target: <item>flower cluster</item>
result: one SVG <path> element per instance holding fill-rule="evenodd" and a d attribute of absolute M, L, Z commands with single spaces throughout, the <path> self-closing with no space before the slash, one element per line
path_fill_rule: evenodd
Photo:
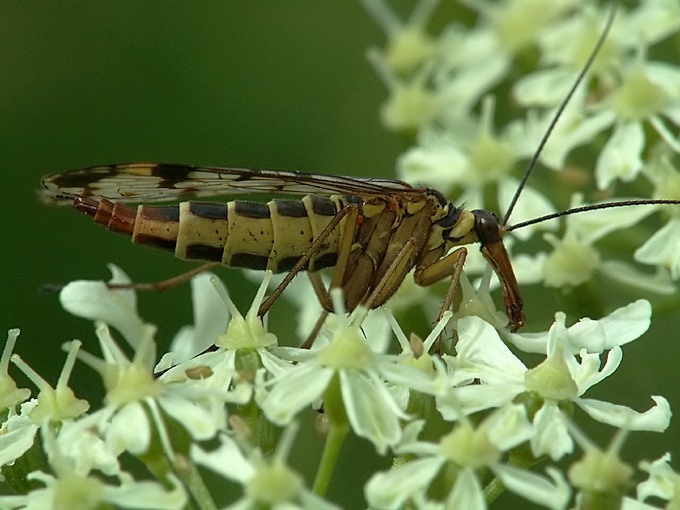
<path fill-rule="evenodd" d="M 643 337 L 650 326 L 653 306 L 644 299 L 604 302 L 589 314 L 600 319 L 569 320 L 574 310 L 598 301 L 573 292 L 565 315 L 543 295 L 536 317 L 553 321 L 545 331 L 510 333 L 504 313 L 497 310 L 488 268 L 474 286 L 463 273 L 455 309 L 423 327 L 428 336 L 406 335 L 401 326 L 440 309 L 436 292 L 415 288 L 408 278 L 385 309 L 345 311 L 340 289 L 329 292 L 334 308 L 311 339 L 306 337 L 322 312 L 313 290 L 296 277 L 284 294 L 300 309 L 296 322 L 270 327 L 257 313 L 273 277 L 266 273 L 248 311 L 242 316 L 219 278 L 205 272 L 191 281 L 194 320 L 169 342 L 157 341 L 157 328 L 140 316 L 129 278 L 112 265 L 112 281 L 74 281 L 59 293 L 65 311 L 94 322 L 94 338 L 66 343 L 63 370 L 54 388 L 14 352 L 20 330 L 10 330 L 0 361 L 0 470 L 14 494 L 0 496 L 0 509 L 90 509 L 114 507 L 160 509 L 322 509 L 343 507 L 451 509 L 483 509 L 508 492 L 530 504 L 559 509 L 570 507 L 650 509 L 661 501 L 669 508 L 680 507 L 680 475 L 672 469 L 670 453 L 647 455 L 658 460 L 626 463 L 625 442 L 635 432 L 665 433 L 672 412 L 666 398 L 651 394 L 648 408 L 639 412 L 625 403 L 606 401 L 596 386 L 614 384 L 625 346 Z M 386 127 L 416 136 L 414 145 L 397 162 L 399 177 L 432 186 L 478 208 L 493 194 L 494 206 L 507 207 L 518 184 L 517 165 L 531 157 L 604 26 L 607 10 L 579 0 L 465 0 L 460 8 L 475 25 L 450 24 L 436 37 L 425 30 L 438 0 L 419 0 L 407 22 L 402 22 L 384 0 L 362 0 L 388 36 L 385 50 L 370 50 L 368 57 L 391 93 L 381 112 Z M 665 40 L 680 29 L 680 4 L 675 0 L 660 0 L 620 9 L 591 71 L 573 94 L 539 159 L 550 171 L 536 172 L 512 215 L 518 221 L 612 196 L 616 185 L 641 197 L 680 198 L 675 127 L 680 124 L 680 71 L 657 55 Z M 665 211 L 668 223 L 646 241 L 640 239 L 641 221 L 661 208 L 635 207 L 569 216 L 561 234 L 547 233 L 540 248 L 529 227 L 506 239 L 520 283 L 583 289 L 595 274 L 657 294 L 673 294 L 680 269 L 680 209 Z M 89 401 L 76 395 L 68 382 L 76 362 L 88 366 L 100 380 L 102 402 Z M 343 472 L 335 469 L 348 437 L 361 441 L 362 453 L 342 460 L 361 468 L 383 462 L 359 483 L 343 484 Z M 608 446 L 600 447 L 588 436 L 593 424 L 612 432 Z M 316 452 L 307 425 L 314 420 L 325 445 Z M 37 389 L 18 388 L 10 372 L 21 371 Z M 465 272 L 480 272 L 485 263 L 471 251 Z M 594 168 L 594 184 L 585 183 L 577 157 Z M 607 253 L 608 236 L 636 230 Z M 631 258 L 657 267 L 654 276 L 625 261 Z M 621 294 L 602 285 L 602 296 Z M 516 102 L 508 106 L 500 99 L 511 95 Z"/>
<path fill-rule="evenodd" d="M 12 355 L 19 330 L 10 331 L 2 358 L 4 418 L 0 436 L 0 457 L 6 479 L 26 493 L 0 497 L 0 508 L 95 508 L 103 504 L 129 508 L 216 508 L 216 499 L 225 499 L 230 508 L 336 508 L 323 498 L 344 439 L 350 433 L 371 442 L 377 455 L 393 457 L 393 469 L 376 473 L 365 483 L 364 496 L 372 508 L 420 507 L 483 508 L 505 487 L 530 501 L 552 508 L 565 508 L 576 490 L 581 497 L 622 497 L 632 479 L 632 469 L 619 458 L 620 440 L 604 452 L 595 447 L 573 422 L 574 406 L 593 419 L 625 431 L 665 431 L 671 413 L 666 399 L 653 395 L 654 404 L 645 412 L 584 396 L 591 388 L 613 374 L 622 360 L 622 345 L 639 338 L 650 326 L 650 303 L 640 300 L 599 320 L 584 320 L 568 328 L 561 312 L 548 332 L 529 334 L 499 332 L 520 350 L 542 355 L 529 367 L 509 349 L 496 328 L 478 316 L 458 314 L 456 354 L 430 355 L 453 314 L 447 311 L 425 340 L 407 338 L 388 311 L 376 311 L 371 314 L 392 329 L 402 349 L 398 355 L 385 352 L 386 339 L 363 335 L 362 328 L 368 313 L 363 307 L 333 316 L 310 349 L 280 346 L 256 314 L 272 275 L 267 274 L 246 316 L 240 315 L 219 279 L 206 273 L 191 280 L 196 323 L 180 330 L 170 351 L 156 363 L 155 327 L 139 317 L 133 290 L 111 288 L 103 282 L 77 281 L 65 286 L 60 295 L 62 305 L 73 314 L 95 321 L 101 357 L 83 350 L 80 341 L 66 343 L 67 358 L 57 385 L 53 388 L 16 355 Z M 322 406 L 326 443 L 311 489 L 289 459 L 305 409 Z M 99 407 L 76 397 L 67 382 L 76 360 L 88 365 L 98 374 L 106 396 Z M 642 466 L 652 476 L 640 485 L 640 497 L 675 497 L 668 484 L 679 486 L 666 458 Z M 39 389 L 35 399 L 27 389 L 18 389 L 7 371 L 11 360 Z M 232 484 L 228 494 L 204 482 L 206 468 Z M 121 270 L 111 265 L 115 284 L 130 282 Z M 552 464 L 567 458 L 571 466 L 566 476 Z M 145 470 L 129 471 L 130 457 L 142 462 Z M 343 311 L 341 292 L 331 292 L 337 310 Z M 585 452 L 579 460 L 571 458 L 576 442 Z M 477 299 L 491 300 L 485 291 L 478 291 Z"/>
<path fill-rule="evenodd" d="M 462 1 L 478 16 L 472 28 L 457 22 L 448 26 L 436 37 L 427 33 L 425 26 L 438 2 L 421 0 L 406 23 L 400 21 L 383 0 L 362 0 L 370 12 L 388 35 L 385 50 L 370 49 L 368 57 L 390 92 L 381 112 L 386 128 L 415 134 L 417 143 L 398 159 L 397 172 L 404 180 L 426 184 L 446 193 L 458 191 L 458 202 L 505 212 L 518 186 L 518 170 L 534 154 L 551 121 L 603 31 L 611 6 L 575 1 L 506 0 L 502 2 Z M 516 224 L 582 203 L 584 191 L 591 204 L 613 196 L 616 187 L 625 189 L 625 197 L 680 199 L 677 128 L 680 124 L 680 67 L 662 60 L 664 42 L 680 30 L 680 4 L 671 0 L 642 2 L 630 8 L 619 6 L 607 37 L 589 73 L 573 94 L 538 159 L 544 167 L 534 172 L 511 216 Z M 520 283 L 539 283 L 558 288 L 576 287 L 598 275 L 659 294 L 674 293 L 673 281 L 680 275 L 680 252 L 677 248 L 680 206 L 662 208 L 668 223 L 645 241 L 624 234 L 660 206 L 605 210 L 571 218 L 562 235 L 547 234 L 548 250 L 531 247 L 531 253 L 522 253 L 522 242 L 511 245 Z M 525 241 L 535 229 L 555 229 L 553 221 L 513 231 L 514 238 Z M 614 232 L 620 233 L 616 248 L 605 253 L 597 241 Z M 632 260 L 655 267 L 656 275 L 622 259 L 621 245 L 626 246 Z M 522 78 L 514 79 L 517 67 L 535 61 L 538 68 L 524 68 Z M 510 94 L 516 103 L 506 106 L 498 101 Z M 583 184 L 594 174 L 594 186 Z"/>

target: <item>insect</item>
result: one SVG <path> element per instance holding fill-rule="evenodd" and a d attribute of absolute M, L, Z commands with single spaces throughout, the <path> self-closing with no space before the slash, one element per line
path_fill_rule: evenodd
<path fill-rule="evenodd" d="M 496 216 L 486 211 L 469 211 L 454 205 L 436 190 L 415 187 L 398 180 L 341 177 L 293 172 L 136 163 L 93 167 L 48 176 L 43 179 L 44 196 L 55 204 L 69 204 L 110 229 L 130 235 L 133 241 L 173 251 L 180 258 L 216 262 L 228 266 L 296 273 L 302 270 L 309 272 L 322 305 L 329 312 L 333 304 L 315 272 L 334 265 L 335 270 L 331 287 L 341 287 L 344 292 L 346 309 L 352 310 L 361 303 L 371 308 L 381 306 L 392 296 L 408 273 L 415 268 L 415 281 L 421 285 L 429 285 L 458 272 L 466 252 L 459 250 L 448 253 L 453 247 L 479 242 L 483 254 L 495 269 L 503 286 L 505 306 L 511 329 L 516 330 L 525 324 L 522 299 L 508 256 L 501 239 L 502 231 Z M 267 203 L 236 200 L 226 203 L 189 201 L 174 205 L 129 207 L 126 203 L 163 201 L 210 195 L 240 194 L 257 193 L 304 195 L 300 200 L 275 199 Z M 265 302 L 259 311 L 264 314 L 271 305 Z"/>
<path fill-rule="evenodd" d="M 605 207 L 678 202 L 659 200 L 628 201 L 574 209 L 511 226 L 506 225 L 516 202 L 560 114 L 590 66 L 607 33 L 605 28 L 594 50 L 550 124 L 503 219 L 499 220 L 493 213 L 457 207 L 436 190 L 413 186 L 399 180 L 343 177 L 284 171 L 140 163 L 97 166 L 47 176 L 42 181 L 42 196 L 51 203 L 72 205 L 109 229 L 127 234 L 134 242 L 163 248 L 184 259 L 201 260 L 230 266 L 289 273 L 277 289 L 260 305 L 260 315 L 264 315 L 296 274 L 307 271 L 323 308 L 329 313 L 333 308 L 329 294 L 319 276 L 318 270 L 335 267 L 330 287 L 343 289 L 346 309 L 350 311 L 361 304 L 371 308 L 381 307 L 394 293 L 412 269 L 416 283 L 427 286 L 451 276 L 451 284 L 440 313 L 450 307 L 467 252 L 463 245 L 479 243 L 483 254 L 500 279 L 509 328 L 514 332 L 526 323 L 521 293 L 502 239 L 507 232 L 554 217 Z M 237 200 L 225 203 L 188 201 L 175 205 L 145 205 L 156 202 L 245 193 L 261 193 L 298 196 L 294 199 L 275 199 L 265 203 Z M 131 203 L 145 204 L 134 208 Z"/>

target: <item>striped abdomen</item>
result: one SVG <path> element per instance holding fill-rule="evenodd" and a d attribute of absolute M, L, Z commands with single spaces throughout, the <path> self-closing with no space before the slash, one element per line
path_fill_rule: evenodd
<path fill-rule="evenodd" d="M 186 202 L 171 206 L 149 206 L 141 205 L 136 208 L 114 203 L 105 199 L 76 198 L 74 207 L 110 229 L 130 235 L 134 243 L 151 245 L 171 251 L 179 258 L 213 261 L 229 266 L 280 272 L 290 271 L 309 248 L 314 239 L 318 236 L 343 206 L 347 197 L 337 196 L 328 197 L 309 195 L 300 200 L 273 200 L 267 203 L 244 201 L 233 201 L 226 203 L 200 202 Z M 336 265 L 340 229 L 335 228 L 305 269 L 313 271 Z"/>

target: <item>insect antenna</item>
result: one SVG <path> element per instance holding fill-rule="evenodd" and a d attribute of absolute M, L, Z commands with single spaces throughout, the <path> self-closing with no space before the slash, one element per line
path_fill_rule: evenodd
<path fill-rule="evenodd" d="M 520 229 L 532 225 L 553 219 L 589 211 L 643 205 L 680 205 L 680 200 L 668 199 L 636 199 L 630 200 L 602 203 L 600 204 L 592 204 L 576 207 L 546 215 L 512 225 L 502 227 L 502 232 L 505 233 Z"/>
<path fill-rule="evenodd" d="M 501 225 L 506 225 L 527 182 L 536 166 L 544 148 L 563 112 L 573 96 L 577 88 L 581 83 L 589 70 L 600 51 L 607 37 L 613 23 L 618 6 L 620 0 L 613 0 L 611 7 L 604 29 L 600 35 L 594 48 L 580 72 L 564 98 L 559 105 L 528 164 L 512 199 L 501 221 Z"/>

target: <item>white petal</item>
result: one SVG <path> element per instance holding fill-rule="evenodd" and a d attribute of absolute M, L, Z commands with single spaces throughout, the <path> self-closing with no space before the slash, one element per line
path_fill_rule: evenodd
<path fill-rule="evenodd" d="M 419 139 L 419 146 L 410 149 L 397 160 L 397 170 L 399 178 L 412 182 L 421 182 L 445 193 L 455 185 L 466 179 L 465 170 L 467 166 L 467 159 L 463 153 L 449 137 L 433 130 L 425 130 Z"/>
<path fill-rule="evenodd" d="M 632 341 L 640 337 L 649 327 L 651 315 L 651 307 L 646 300 L 638 300 L 633 303 L 620 308 L 603 318 L 598 320 L 584 318 L 567 329 L 568 335 L 567 347 L 572 354 L 577 354 L 583 349 L 592 352 L 598 353 Z M 537 333 L 506 333 L 505 335 L 512 343 L 525 352 L 546 353 L 548 332 L 539 332 Z"/>
<path fill-rule="evenodd" d="M 628 182 L 635 178 L 643 166 L 641 155 L 645 140 L 641 124 L 637 122 L 621 122 L 616 127 L 612 135 L 599 155 L 596 167 L 596 176 L 599 189 L 607 189 L 616 178 Z"/>
<path fill-rule="evenodd" d="M 527 470 L 508 465 L 506 466 L 496 466 L 493 470 L 506 487 L 523 498 L 545 507 L 555 509 L 562 509 L 566 507 L 570 500 L 570 488 L 568 484 L 561 473 L 555 469 L 546 469 L 552 478 L 552 483 L 545 478 Z"/>
<path fill-rule="evenodd" d="M 427 491 L 429 484 L 439 471 L 442 465 L 443 459 L 436 457 L 413 460 L 387 471 L 373 475 L 366 485 L 364 490 L 367 501 L 372 507 L 389 510 L 403 507 L 404 503 L 418 493 L 423 493 Z"/>
<path fill-rule="evenodd" d="M 450 393 L 436 397 L 436 406 L 446 421 L 454 421 L 460 418 L 461 414 L 468 415 L 484 409 L 499 408 L 510 402 L 520 393 L 525 390 L 525 386 L 497 383 L 499 384 L 472 384 L 464 387 L 454 388 Z"/>
<path fill-rule="evenodd" d="M 515 405 L 511 404 L 498 409 L 490 414 L 481 424 L 487 432 L 492 442 L 500 449 L 505 451 L 529 440 L 533 434 L 533 427 L 527 418 L 526 411 L 523 405 L 517 404 Z"/>
<path fill-rule="evenodd" d="M 234 441 L 226 435 L 220 435 L 220 447 L 206 452 L 195 443 L 191 445 L 190 456 L 195 462 L 208 468 L 226 478 L 243 484 L 252 478 L 255 472 L 255 468 L 245 457 Z"/>
<path fill-rule="evenodd" d="M 549 201 L 547 197 L 534 188 L 528 186 L 523 189 L 521 197 L 517 203 L 512 215 L 512 222 L 517 223 L 554 213 L 556 210 L 553 204 Z M 519 181 L 510 178 L 506 178 L 500 181 L 498 196 L 499 205 L 502 211 L 506 210 L 518 187 Z M 513 236 L 522 240 L 528 240 L 537 229 L 542 230 L 553 230 L 558 227 L 558 223 L 549 221 L 525 228 L 513 231 Z"/>
<path fill-rule="evenodd" d="M 105 434 L 105 439 L 108 446 L 115 452 L 129 451 L 134 454 L 138 454 L 145 453 L 149 446 L 151 433 L 149 420 L 141 404 L 137 402 L 131 402 L 119 409 L 110 421 L 109 425 L 106 429 Z"/>
<path fill-rule="evenodd" d="M 647 271 L 643 272 L 633 265 L 624 261 L 616 260 L 608 260 L 601 262 L 600 269 L 601 273 L 611 280 L 648 292 L 664 295 L 671 295 L 675 293 L 677 289 L 673 282 L 670 272 L 666 267 L 660 266 L 656 266 L 656 274 L 651 274 Z"/>
<path fill-rule="evenodd" d="M 270 375 L 274 377 L 279 377 L 293 368 L 293 364 L 276 356 L 267 348 L 259 348 L 257 351 L 260 357 L 263 366 Z"/>
<path fill-rule="evenodd" d="M 532 255 L 524 254 L 512 254 L 511 257 L 513 269 L 518 282 L 523 285 L 527 285 L 539 283 L 542 281 L 542 271 L 536 269 L 543 266 L 548 255 L 544 252 L 540 252 Z"/>
<path fill-rule="evenodd" d="M 539 332 L 517 333 L 504 332 L 504 337 L 515 346 L 522 351 L 529 353 L 546 354 L 548 335 L 547 331 Z"/>
<path fill-rule="evenodd" d="M 579 395 L 585 393 L 588 389 L 597 384 L 614 373 L 620 365 L 622 359 L 623 353 L 622 349 L 617 346 L 608 351 L 606 361 L 604 366 L 600 367 L 600 354 L 589 354 L 584 351 L 581 355 L 582 360 L 580 364 L 575 363 L 570 365 L 572 376 L 578 387 Z"/>
<path fill-rule="evenodd" d="M 399 419 L 405 416 L 394 401 L 387 389 L 381 381 L 369 377 L 364 373 L 353 370 L 340 370 L 339 374 L 343 400 L 349 420 L 355 433 L 370 440 L 380 454 L 384 454 L 388 446 L 393 446 L 398 442 L 401 436 L 401 430 Z"/>
<path fill-rule="evenodd" d="M 120 268 L 114 264 L 110 263 L 106 266 L 111 272 L 112 276 L 108 283 L 119 285 L 130 285 L 132 282 L 128 275 Z M 137 305 L 136 292 L 131 288 L 129 289 L 118 289 L 115 291 L 120 297 L 126 301 L 131 308 L 136 310 Z"/>
<path fill-rule="evenodd" d="M 490 382 L 497 381 L 523 380 L 526 367 L 509 349 L 500 338 L 494 327 L 478 317 L 469 316 L 459 319 L 457 326 L 459 339 L 456 345 L 457 354 L 455 358 L 456 370 L 466 370 L 476 378 L 483 375 L 485 380 Z"/>
<path fill-rule="evenodd" d="M 439 390 L 439 386 L 435 380 L 435 376 L 431 374 L 412 366 L 394 362 L 395 363 L 381 363 L 378 368 L 381 376 L 388 382 L 402 388 L 415 390 L 427 394 L 436 394 Z"/>
<path fill-rule="evenodd" d="M 36 433 L 39 427 L 23 416 L 14 415 L 3 425 L 3 429 L 0 435 L 0 465 L 5 466 L 12 463 L 21 456 L 33 445 Z"/>
<path fill-rule="evenodd" d="M 489 88 L 502 79 L 507 71 L 509 63 L 507 56 L 500 53 L 490 53 L 484 58 L 478 60 L 475 64 L 461 67 L 454 73 L 448 73 L 448 81 L 444 83 L 439 83 L 437 100 L 440 108 L 439 115 L 447 129 L 451 130 L 460 119 L 462 111 L 469 111 L 484 93 Z M 461 53 L 460 47 L 455 52 Z"/>
<path fill-rule="evenodd" d="M 176 354 L 175 364 L 198 354 L 214 343 L 217 336 L 225 332 L 228 323 L 229 315 L 227 308 L 212 284 L 211 279 L 214 275 L 208 272 L 204 272 L 191 279 L 191 285 L 194 321 L 192 325 L 185 326 L 177 333 L 172 341 L 170 350 Z"/>
<path fill-rule="evenodd" d="M 670 406 L 665 398 L 658 396 L 651 396 L 657 405 L 642 413 L 633 410 L 628 407 L 592 399 L 587 399 L 577 398 L 574 402 L 590 416 L 599 421 L 620 428 L 631 430 L 640 430 L 658 432 L 664 432 L 668 427 L 670 422 L 671 414 Z"/>
<path fill-rule="evenodd" d="M 629 498 L 631 497 L 624 496 L 621 505 L 620 510 L 658 510 L 658 507 L 643 503 L 635 499 Z"/>
<path fill-rule="evenodd" d="M 95 321 L 102 321 L 120 331 L 126 339 L 132 346 L 136 346 L 138 341 L 144 336 L 145 324 L 138 315 L 136 309 L 132 307 L 125 293 L 130 291 L 110 290 L 104 282 L 98 281 L 76 281 L 68 284 L 61 290 L 59 297 L 60 302 L 63 308 L 73 315 Z"/>
<path fill-rule="evenodd" d="M 220 428 L 225 426 L 226 422 L 226 416 L 225 411 L 222 411 L 221 416 L 217 416 L 203 407 L 186 399 L 169 395 L 165 395 L 158 399 L 158 403 L 165 412 L 171 416 L 189 432 L 194 439 L 199 440 L 206 440 L 212 438 Z"/>
<path fill-rule="evenodd" d="M 120 469 L 116 453 L 112 452 L 98 433 L 96 426 L 86 417 L 75 422 L 63 422 L 57 437 L 57 446 L 64 454 L 68 456 L 73 464 L 73 469 L 84 476 L 90 473 L 93 469 L 97 469 L 110 476 L 120 475 Z"/>
<path fill-rule="evenodd" d="M 554 460 L 558 460 L 573 450 L 573 442 L 569 434 L 565 418 L 559 409 L 556 402 L 550 401 L 546 401 L 543 406 L 535 415 L 534 420 L 535 433 L 531 440 L 531 449 L 534 456 L 548 455 Z"/>
<path fill-rule="evenodd" d="M 446 510 L 457 510 L 461 509 L 470 510 L 486 510 L 486 505 L 481 486 L 473 470 L 469 469 L 464 469 L 458 475 L 453 489 L 447 499 Z"/>
<path fill-rule="evenodd" d="M 158 483 L 149 481 L 142 481 L 131 483 L 125 483 L 118 487 L 104 485 L 104 496 L 107 502 L 114 504 L 116 507 L 158 510 L 178 510 L 184 508 L 187 501 L 187 497 L 181 486 L 175 479 L 172 490 L 166 490 L 163 486 Z"/>
<path fill-rule="evenodd" d="M 554 106 L 560 103 L 567 93 L 573 81 L 573 71 L 566 67 L 561 66 L 548 69 L 541 69 L 519 79 L 514 85 L 512 89 L 513 95 L 521 104 L 526 105 Z"/>
<path fill-rule="evenodd" d="M 630 342 L 638 338 L 647 331 L 651 322 L 651 306 L 648 301 L 641 299 L 616 310 L 607 316 L 598 320 L 584 319 L 568 328 L 569 342 L 572 348 L 572 354 L 584 347 L 590 352 L 601 352 Z"/>
<path fill-rule="evenodd" d="M 299 505 L 291 506 L 291 508 L 296 510 L 300 508 L 312 510 L 340 510 L 340 507 L 337 506 L 324 500 L 315 494 L 307 490 L 304 490 L 297 496 L 302 506 Z M 278 504 L 274 510 L 279 510 Z"/>
<path fill-rule="evenodd" d="M 661 265 L 670 269 L 672 278 L 677 280 L 680 276 L 680 218 L 673 218 L 662 228 L 658 231 L 642 246 L 635 252 L 634 257 L 638 262 L 655 265 Z"/>
<path fill-rule="evenodd" d="M 641 469 L 649 473 L 649 478 L 637 485 L 637 496 L 639 500 L 644 501 L 651 497 L 656 497 L 668 500 L 672 500 L 678 480 L 678 476 L 673 470 L 671 463 L 671 457 L 670 453 L 666 453 L 660 458 L 652 462 L 643 461 L 640 466 Z"/>
<path fill-rule="evenodd" d="M 256 400 L 267 417 L 274 423 L 281 426 L 288 424 L 300 410 L 321 398 L 333 374 L 332 370 L 321 367 L 318 363 L 312 362 L 298 364 L 283 376 L 273 381 L 271 390 L 264 396 L 256 391 Z"/>
<path fill-rule="evenodd" d="M 632 227 L 657 210 L 659 206 L 645 206 L 643 207 L 623 207 L 604 209 L 581 214 L 571 215 L 568 219 L 568 227 L 580 242 L 587 244 L 591 244 L 608 234 L 615 231 Z M 582 205 L 579 200 L 572 200 L 571 207 L 576 207 Z M 617 197 L 617 201 L 636 200 L 633 198 Z M 599 205 L 607 202 L 596 202 L 592 205 Z"/>
<path fill-rule="evenodd" d="M 621 21 L 625 24 L 622 32 L 632 39 L 632 43 L 636 48 L 641 44 L 648 46 L 660 41 L 678 32 L 678 27 L 680 23 L 680 4 L 672 0 L 665 0 L 656 2 L 642 3 L 636 8 L 625 15 Z"/>
<path fill-rule="evenodd" d="M 565 161 L 569 153 L 576 147 L 590 143 L 601 132 L 610 126 L 615 120 L 615 113 L 608 109 L 604 109 L 599 112 L 583 117 L 580 112 L 568 113 L 572 110 L 568 107 L 564 113 L 543 152 L 540 159 L 547 167 L 560 170 L 565 167 Z M 540 135 L 544 134 L 546 123 L 545 119 L 540 119 Z"/>

